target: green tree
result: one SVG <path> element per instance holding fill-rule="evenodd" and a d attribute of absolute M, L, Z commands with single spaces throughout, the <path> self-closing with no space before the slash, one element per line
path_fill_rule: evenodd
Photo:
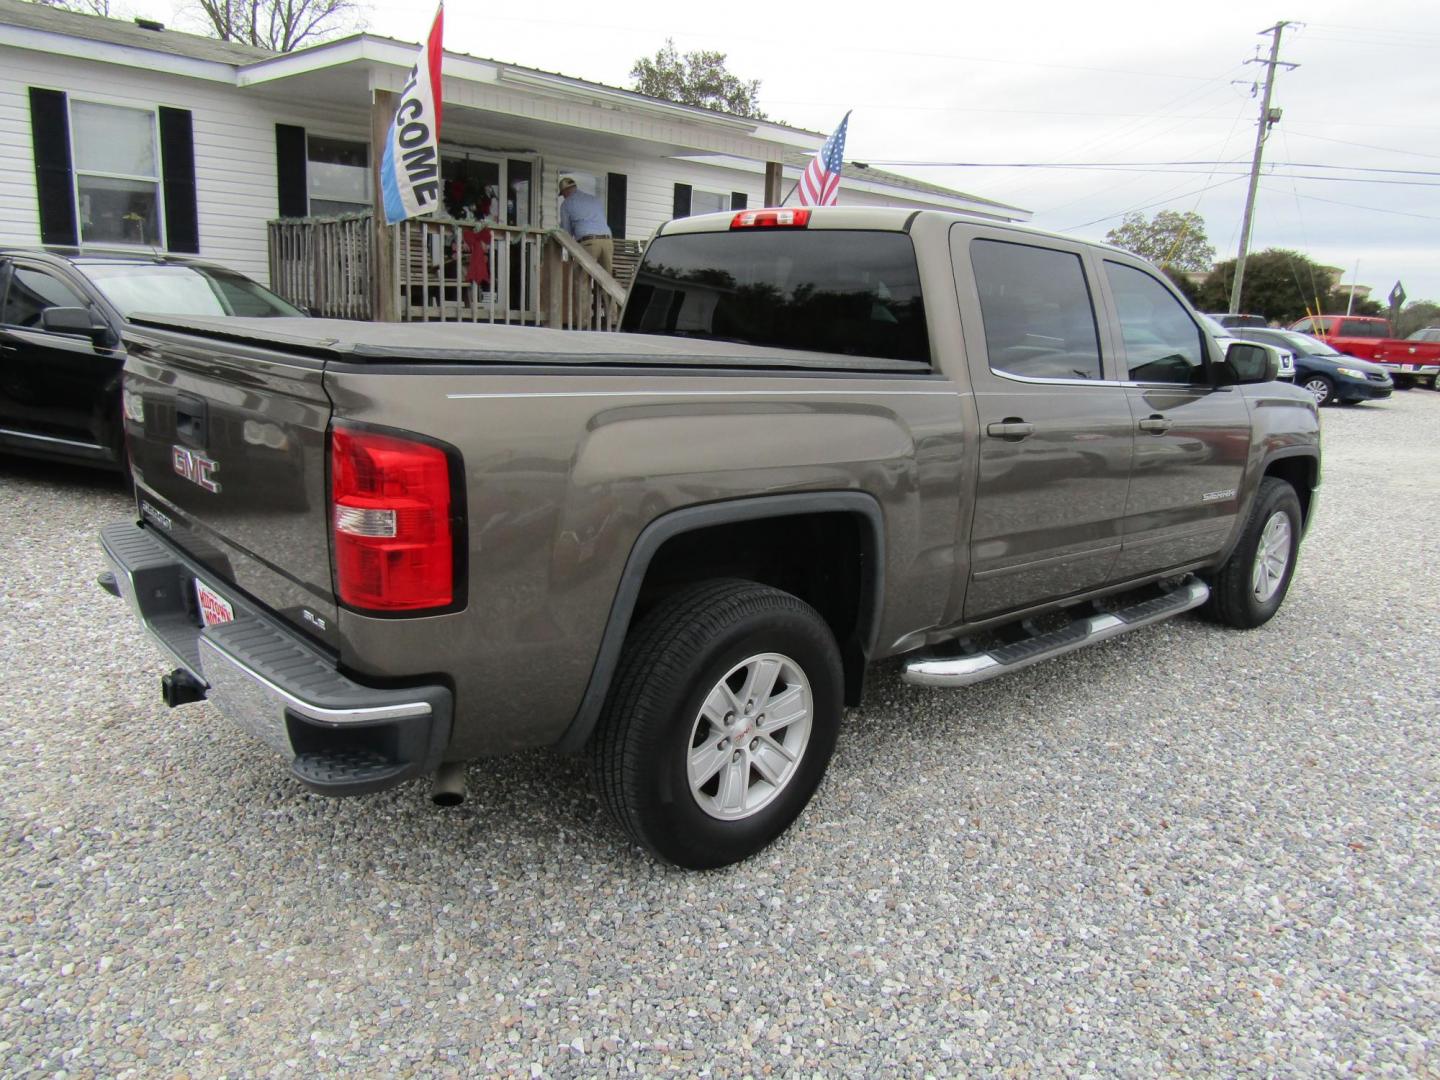
<path fill-rule="evenodd" d="M 1349 299 L 1347 291 L 1335 291 L 1335 272 L 1292 250 L 1273 248 L 1248 256 L 1240 303 L 1240 312 L 1264 315 L 1267 319 L 1285 324 L 1301 318 L 1317 309 L 1325 313 L 1343 312 Z M 1235 259 L 1218 263 L 1200 290 L 1200 306 L 1207 311 L 1227 311 L 1234 276 Z M 1355 313 L 1360 314 L 1358 301 Z"/>
<path fill-rule="evenodd" d="M 1185 272 L 1173 266 L 1163 265 L 1159 268 L 1194 306 L 1199 306 L 1200 288 Z"/>
<path fill-rule="evenodd" d="M 1414 301 L 1405 305 L 1400 314 L 1395 330 L 1398 336 L 1405 337 L 1419 329 L 1440 325 L 1440 305 L 1432 301 Z"/>
<path fill-rule="evenodd" d="M 742 80 L 725 69 L 726 54 L 716 51 L 692 51 L 680 56 L 671 38 L 652 58 L 639 58 L 630 71 L 633 89 L 649 96 L 756 119 L 766 119 L 757 102 L 760 80 Z"/>
<path fill-rule="evenodd" d="M 1180 212 L 1162 209 L 1150 220 L 1140 213 L 1126 214 L 1120 226 L 1106 233 L 1106 241 L 1158 264 L 1184 271 L 1202 271 L 1209 268 L 1216 251 L 1207 239 L 1203 218 L 1194 211 Z"/>

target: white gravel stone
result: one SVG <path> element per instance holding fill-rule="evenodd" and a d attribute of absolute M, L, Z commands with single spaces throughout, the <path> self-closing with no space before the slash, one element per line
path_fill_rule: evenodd
<path fill-rule="evenodd" d="M 1440 949 L 1436 857 L 1440 828 L 1440 577 L 1432 572 L 1440 526 L 1440 394 L 1418 389 L 1379 404 L 1325 411 L 1325 487 L 1290 596 L 1274 622 L 1244 635 L 1186 617 L 960 693 L 903 686 L 893 662 L 876 669 L 864 706 L 849 715 L 832 768 L 813 806 L 774 848 L 728 871 L 692 875 L 653 864 L 602 819 L 576 762 L 538 753 L 471 766 L 472 801 L 450 812 L 432 808 L 420 783 L 372 797 L 334 801 L 306 794 L 277 759 L 203 704 L 169 712 L 158 701 L 164 662 L 122 605 L 97 590 L 97 528 L 130 512 L 118 480 L 1 458 L 0 622 L 5 690 L 0 718 L 0 1073 L 8 1076 L 615 1075 L 799 1076 L 1426 1075 L 1440 1058 Z"/>

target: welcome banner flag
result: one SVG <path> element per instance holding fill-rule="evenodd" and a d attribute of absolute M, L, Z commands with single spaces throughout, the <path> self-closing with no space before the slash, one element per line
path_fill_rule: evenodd
<path fill-rule="evenodd" d="M 437 11 L 425 45 L 400 94 L 400 102 L 387 134 L 380 174 L 386 223 L 393 224 L 430 211 L 439 204 L 441 192 L 439 141 L 442 102 L 441 85 L 443 14 L 443 3 Z"/>

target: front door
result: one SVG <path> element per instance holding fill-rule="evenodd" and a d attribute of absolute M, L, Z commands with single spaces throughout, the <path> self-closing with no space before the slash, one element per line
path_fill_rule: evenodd
<path fill-rule="evenodd" d="M 1103 266 L 1119 325 L 1129 377 L 1127 393 L 1135 427 L 1135 464 L 1125 511 L 1124 542 L 1116 573 L 1121 578 L 1137 577 L 1206 558 L 1221 550 L 1235 524 L 1240 507 L 1239 494 L 1250 447 L 1250 423 L 1245 398 L 1235 386 L 1212 386 L 1209 360 L 1214 345 L 1172 290 L 1145 268 L 1107 259 Z"/>
<path fill-rule="evenodd" d="M 969 548 L 970 572 L 963 617 L 973 621 L 1099 588 L 1110 580 L 1121 543 L 1120 525 L 1126 501 L 1134 437 L 1125 387 L 1106 377 L 1090 285 L 1081 249 L 1060 241 L 1010 242 L 957 225 L 951 235 L 979 426 L 979 471 Z M 976 295 L 965 296 L 970 279 Z"/>
<path fill-rule="evenodd" d="M 118 451 L 119 381 L 122 359 L 119 350 L 96 345 L 88 337 L 48 332 L 41 325 L 42 312 L 51 307 L 93 308 L 77 288 L 51 269 L 17 262 L 13 264 L 0 309 L 0 429 L 11 444 L 53 449 L 109 459 Z"/>

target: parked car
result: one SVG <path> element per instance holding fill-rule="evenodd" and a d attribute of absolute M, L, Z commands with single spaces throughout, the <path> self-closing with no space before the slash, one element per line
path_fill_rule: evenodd
<path fill-rule="evenodd" d="M 1295 364 L 1293 352 L 1287 347 L 1268 341 L 1254 342 L 1264 345 L 1275 353 L 1279 380 L 1294 381 L 1295 375 Z M 1200 315 L 1201 322 L 1216 340 L 1222 351 L 1226 351 L 1231 343 L 1241 339 L 1233 328 L 1219 324 L 1212 315 Z"/>
<path fill-rule="evenodd" d="M 1247 314 L 1213 313 L 1206 313 L 1207 317 L 1212 319 L 1220 325 L 1227 328 L 1242 327 L 1268 327 L 1268 321 L 1263 315 Z"/>
<path fill-rule="evenodd" d="M 95 252 L 90 250 L 0 248 L 0 450 L 111 468 L 122 468 L 125 459 L 121 410 L 121 375 L 126 355 L 121 333 L 129 318 L 139 312 L 173 315 L 298 316 L 306 314 L 246 277 L 216 264 L 164 255 Z"/>
<path fill-rule="evenodd" d="M 1440 343 L 1440 327 L 1428 327 L 1416 331 L 1409 335 L 1406 340 L 1434 343 Z"/>
<path fill-rule="evenodd" d="M 1254 328 L 1236 328 L 1236 337 L 1290 349 L 1294 352 L 1295 384 L 1310 392 L 1321 406 L 1338 402 L 1351 405 L 1366 400 L 1383 400 L 1391 395 L 1394 381 L 1382 366 L 1340 352 L 1318 338 L 1292 331 Z"/>
<path fill-rule="evenodd" d="M 1377 363 L 1389 372 L 1396 388 L 1405 390 L 1419 383 L 1440 390 L 1440 342 L 1412 336 L 1408 339 L 1397 339 L 1388 320 L 1380 317 L 1362 316 L 1315 315 L 1295 322 L 1288 329 L 1320 338 L 1343 353 Z"/>

